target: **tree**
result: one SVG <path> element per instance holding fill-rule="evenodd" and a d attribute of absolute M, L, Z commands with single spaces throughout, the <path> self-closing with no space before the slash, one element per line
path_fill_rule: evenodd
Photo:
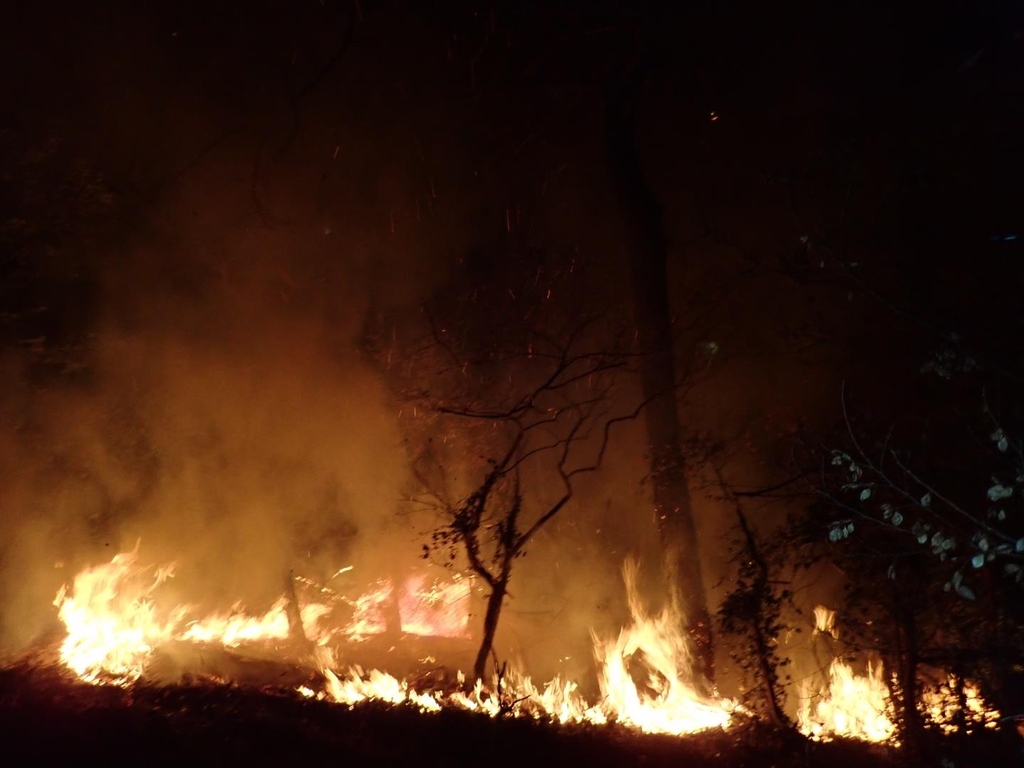
<path fill-rule="evenodd" d="M 644 403 L 625 413 L 616 408 L 613 400 L 617 377 L 628 369 L 629 355 L 616 350 L 573 351 L 579 335 L 560 346 L 552 338 L 529 354 L 540 363 L 526 379 L 534 382 L 494 408 L 483 403 L 459 404 L 434 401 L 430 407 L 455 434 L 464 434 L 488 425 L 492 434 L 485 440 L 484 471 L 469 494 L 460 499 L 451 497 L 443 485 L 433 483 L 425 472 L 417 470 L 424 492 L 441 512 L 443 521 L 424 548 L 425 557 L 438 549 L 447 549 L 452 561 L 457 550 L 463 552 L 473 573 L 483 581 L 489 591 L 473 675 L 482 680 L 516 560 L 524 555 L 529 542 L 572 500 L 578 478 L 601 467 L 615 424 L 636 418 Z M 552 494 L 543 486 L 545 479 L 556 479 L 558 491 Z M 524 493 L 523 476 L 537 481 L 530 494 Z"/>
<path fill-rule="evenodd" d="M 931 412 L 913 444 L 906 438 L 917 430 L 890 426 L 882 438 L 853 415 L 843 394 L 844 446 L 821 452 L 818 487 L 826 531 L 838 564 L 857 563 L 855 568 L 846 569 L 851 607 L 861 615 L 849 634 L 852 644 L 880 654 L 894 674 L 893 695 L 903 742 L 919 746 L 926 722 L 919 705 L 926 671 L 939 670 L 939 685 L 951 674 L 960 704 L 961 731 L 972 727 L 963 706 L 965 679 L 980 682 L 983 693 L 1005 711 L 1018 708 L 1014 670 L 1024 661 L 1021 631 L 1024 627 L 1024 592 L 1021 588 L 1024 565 L 1024 520 L 1020 499 L 1024 477 L 1021 444 L 986 401 L 981 409 L 981 419 L 948 420 Z M 943 365 L 952 362 L 948 355 L 939 355 Z"/>
<path fill-rule="evenodd" d="M 462 558 L 488 592 L 473 675 L 482 680 L 517 559 L 524 556 L 531 541 L 571 502 L 582 477 L 600 469 L 617 424 L 635 419 L 646 404 L 631 387 L 638 361 L 630 335 L 611 309 L 593 306 L 597 300 L 574 253 L 566 258 L 512 246 L 499 258 L 486 251 L 463 259 L 463 268 L 423 306 L 419 321 L 403 326 L 397 317 L 390 329 L 378 321 L 367 335 L 366 349 L 375 356 L 403 404 L 401 418 L 415 487 L 410 493 L 412 503 L 438 517 L 423 556 L 444 555 L 448 565 Z"/>
<path fill-rule="evenodd" d="M 607 153 L 611 182 L 619 210 L 628 252 L 638 345 L 643 352 L 640 371 L 644 397 L 649 403 L 645 416 L 655 517 L 663 549 L 663 562 L 670 604 L 677 615 L 685 617 L 688 631 L 696 646 L 699 668 L 693 670 L 714 681 L 714 649 L 684 454 L 677 402 L 678 386 L 671 316 L 667 286 L 667 249 L 660 208 L 645 177 L 636 140 L 635 116 L 640 77 L 636 73 L 611 93 L 606 111 Z"/>

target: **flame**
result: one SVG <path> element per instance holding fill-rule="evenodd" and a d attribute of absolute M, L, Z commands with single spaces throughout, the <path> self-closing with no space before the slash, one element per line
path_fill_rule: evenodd
<path fill-rule="evenodd" d="M 397 608 L 403 633 L 464 639 L 469 636 L 470 579 L 430 583 L 424 575 L 411 576 L 397 591 L 388 579 L 379 579 L 369 591 L 348 603 L 354 608 L 350 621 L 340 630 L 329 621 L 339 598 L 332 590 L 320 589 L 319 599 L 306 601 L 298 608 L 304 636 L 314 643 L 312 657 L 324 680 L 319 693 L 306 685 L 297 689 L 300 694 L 351 706 L 367 700 L 409 704 L 427 713 L 451 707 L 497 716 L 506 713 L 567 723 L 603 724 L 617 722 L 648 733 L 683 734 L 728 726 L 739 705 L 715 696 L 690 675 L 693 668 L 690 641 L 682 629 L 685 622 L 669 608 L 652 617 L 643 606 L 636 587 L 636 566 L 628 562 L 623 570 L 631 621 L 612 639 L 593 638 L 601 699 L 594 705 L 583 697 L 576 682 L 558 677 L 539 687 L 517 670 L 492 679 L 489 688 L 479 679 L 471 690 L 419 690 L 381 670 L 364 671 L 356 665 L 339 672 L 333 639 L 361 640 L 387 630 L 387 608 Z M 110 562 L 85 569 L 59 591 L 54 602 L 68 632 L 60 650 L 62 662 L 80 678 L 91 683 L 129 686 L 143 676 L 148 659 L 161 644 L 171 641 L 221 644 L 231 649 L 247 643 L 285 641 L 291 634 L 287 598 L 281 597 L 262 615 L 249 615 L 237 604 L 228 612 L 188 621 L 189 606 L 179 605 L 167 613 L 157 612 L 155 590 L 173 575 L 173 565 L 160 568 L 138 566 L 138 544 L 134 550 L 116 555 Z M 833 660 L 819 690 L 804 684 L 798 722 L 801 732 L 817 741 L 839 736 L 896 744 L 891 702 L 881 664 L 869 664 L 865 675 L 858 675 L 839 658 Z M 985 702 L 976 683 L 962 681 L 963 715 L 958 713 L 957 679 L 951 676 L 945 682 L 923 689 L 920 702 L 927 719 L 946 734 L 955 730 L 958 719 L 972 726 L 996 728 L 1001 714 Z M 837 638 L 835 612 L 819 605 L 815 610 L 815 633 Z M 318 601 L 327 593 L 333 604 Z"/>
<path fill-rule="evenodd" d="M 233 606 L 230 614 L 215 615 L 190 623 L 180 639 L 188 641 L 207 643 L 216 642 L 232 648 L 236 647 L 243 643 L 267 640 L 283 640 L 288 638 L 290 626 L 287 611 L 287 599 L 281 596 L 263 616 L 252 616 L 244 614 L 240 603 Z"/>
<path fill-rule="evenodd" d="M 957 689 L 957 678 L 950 674 L 945 682 L 928 688 L 922 694 L 922 703 L 924 712 L 928 719 L 944 733 L 950 734 L 956 731 L 959 708 Z M 1002 714 L 989 705 L 983 697 L 977 684 L 968 680 L 963 680 L 964 711 L 963 720 L 967 726 L 980 726 L 991 729 L 997 728 Z"/>
<path fill-rule="evenodd" d="M 423 585 L 426 581 L 425 575 L 415 575 L 406 581 L 399 597 L 399 611 L 402 631 L 413 635 L 455 638 L 469 638 L 470 581 L 457 576 L 454 581 L 446 584 L 436 581 L 426 590 Z"/>
<path fill-rule="evenodd" d="M 814 607 L 815 627 L 814 634 L 826 634 L 831 635 L 834 639 L 838 639 L 838 632 L 835 627 L 835 611 L 821 605 Z"/>
<path fill-rule="evenodd" d="M 689 641 L 682 630 L 683 622 L 669 610 L 653 618 L 642 607 L 635 585 L 635 566 L 624 569 L 632 622 L 612 640 L 593 638 L 602 698 L 596 706 L 585 701 L 574 681 L 555 678 L 540 689 L 529 677 L 514 671 L 493 680 L 489 690 L 479 679 L 471 691 L 418 691 L 386 672 L 350 667 L 341 673 L 335 669 L 335 652 L 329 641 L 337 635 L 326 620 L 333 608 L 320 602 L 309 602 L 299 609 L 305 635 L 317 644 L 312 654 L 325 680 L 320 694 L 305 686 L 298 690 L 302 696 L 314 696 L 350 706 L 369 699 L 409 704 L 429 713 L 451 706 L 494 716 L 509 712 L 525 716 L 567 722 L 603 724 L 613 720 L 647 732 L 680 734 L 727 726 L 736 704 L 699 693 L 687 671 L 691 669 Z M 155 570 L 136 566 L 137 551 L 117 555 L 111 562 L 85 570 L 76 577 L 71 588 L 62 587 L 55 601 L 69 632 L 62 649 L 62 661 L 84 680 L 128 685 L 142 676 L 147 659 L 161 643 L 172 641 L 221 644 L 233 648 L 245 643 L 285 640 L 290 634 L 287 598 L 281 597 L 262 615 L 249 615 L 237 604 L 231 611 L 185 622 L 189 606 L 179 606 L 161 623 L 151 598 L 155 589 L 173 574 L 170 568 Z M 405 633 L 445 637 L 467 637 L 470 593 L 469 579 L 427 586 L 424 575 L 407 579 L 396 600 Z M 357 640 L 386 630 L 386 609 L 395 592 L 390 581 L 380 580 L 370 591 L 351 602 L 355 611 L 340 635 Z M 628 669 L 634 660 L 646 667 L 647 679 L 639 686 Z"/>
<path fill-rule="evenodd" d="M 874 742 L 895 742 L 895 727 L 889 689 L 884 676 L 881 663 L 868 665 L 866 676 L 855 674 L 851 666 L 836 658 L 831 663 L 824 683 L 818 692 L 806 684 L 800 687 L 802 703 L 798 715 L 798 725 L 801 732 L 815 740 L 828 740 L 836 735 Z M 956 677 L 949 676 L 946 683 L 924 687 L 920 699 L 921 711 L 929 722 L 945 733 L 955 732 L 959 708 Z M 963 681 L 964 706 L 963 720 L 965 724 L 996 728 L 1001 714 L 986 703 L 976 683 Z M 818 605 L 814 610 L 816 634 L 826 634 L 838 639 L 834 611 Z"/>
<path fill-rule="evenodd" d="M 387 628 L 386 607 L 392 600 L 393 588 L 390 580 L 382 579 L 377 582 L 375 587 L 352 602 L 354 610 L 352 617 L 342 631 L 352 640 L 359 641 L 366 639 L 370 635 L 383 634 Z"/>
<path fill-rule="evenodd" d="M 63 663 L 85 681 L 125 686 L 139 678 L 154 647 L 172 638 L 176 626 L 184 616 L 185 608 L 176 608 L 165 621 L 160 621 L 149 596 L 159 585 L 173 575 L 173 566 L 155 570 L 136 566 L 138 544 L 135 550 L 116 555 L 110 562 L 86 569 L 76 575 L 70 590 L 64 585 L 53 601 L 68 632 L 59 652 Z"/>
<path fill-rule="evenodd" d="M 680 617 L 667 608 L 657 617 L 648 616 L 640 600 L 636 586 L 636 566 L 627 562 L 624 572 L 632 623 L 621 630 L 616 640 L 603 643 L 595 639 L 595 653 L 602 668 L 600 684 L 606 707 L 614 713 L 615 719 L 650 733 L 688 733 L 715 727 L 725 727 L 730 719 L 730 711 L 736 705 L 700 695 L 687 675 L 692 668 L 690 643 L 681 630 L 683 623 Z M 636 656 L 642 661 L 648 672 L 647 690 L 641 692 L 628 669 L 629 660 Z"/>
<path fill-rule="evenodd" d="M 802 692 L 798 723 L 801 733 L 815 740 L 828 740 L 836 735 L 874 742 L 890 741 L 896 730 L 890 715 L 889 689 L 884 679 L 882 665 L 868 664 L 867 675 L 856 675 L 850 666 L 835 658 L 830 664 L 826 686 L 816 695 L 806 689 Z"/>
<path fill-rule="evenodd" d="M 371 698 L 394 703 L 410 703 L 427 712 L 450 706 L 494 716 L 507 712 L 568 723 L 604 724 L 613 721 L 650 733 L 685 734 L 728 725 L 736 703 L 700 694 L 686 672 L 691 668 L 689 642 L 682 630 L 683 623 L 668 609 L 656 618 L 647 615 L 636 592 L 636 567 L 629 564 L 624 570 L 632 622 L 614 639 L 605 641 L 594 637 L 595 653 L 600 668 L 599 681 L 602 697 L 598 705 L 589 704 L 579 692 L 577 683 L 557 677 L 539 689 L 529 677 L 513 671 L 505 677 L 492 679 L 490 692 L 479 679 L 470 692 L 418 691 L 388 674 L 375 669 L 365 674 L 358 666 L 339 674 L 328 668 L 323 669 L 326 682 L 325 698 L 349 706 Z M 640 660 L 649 672 L 643 691 L 628 670 L 633 658 Z"/>

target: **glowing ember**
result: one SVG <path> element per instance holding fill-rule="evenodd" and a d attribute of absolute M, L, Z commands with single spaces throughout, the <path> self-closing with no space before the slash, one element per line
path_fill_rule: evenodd
<path fill-rule="evenodd" d="M 945 683 L 929 688 L 922 693 L 923 710 L 929 721 L 948 734 L 956 731 L 960 710 L 956 676 L 950 675 Z M 962 693 L 964 702 L 962 720 L 966 726 L 980 726 L 992 729 L 998 728 L 1001 715 L 999 711 L 991 707 L 983 698 L 977 685 L 969 680 L 964 680 Z"/>
<path fill-rule="evenodd" d="M 469 638 L 470 583 L 468 579 L 457 578 L 452 582 L 445 584 L 435 581 L 428 589 L 424 588 L 426 576 L 416 575 L 407 580 L 399 597 L 399 610 L 402 632 L 422 636 L 461 638 Z"/>
<path fill-rule="evenodd" d="M 830 665 L 827 683 L 821 692 L 816 695 L 804 689 L 798 719 L 799 730 L 814 740 L 827 740 L 835 736 L 841 736 L 875 742 L 886 742 L 894 735 L 895 727 L 889 715 L 890 705 L 888 688 L 883 677 L 882 664 L 868 666 L 867 675 L 856 675 L 849 665 L 836 658 Z"/>

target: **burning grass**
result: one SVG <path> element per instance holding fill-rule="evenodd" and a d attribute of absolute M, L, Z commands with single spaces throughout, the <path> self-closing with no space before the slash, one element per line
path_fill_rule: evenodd
<path fill-rule="evenodd" d="M 446 709 L 426 716 L 413 705 L 371 701 L 349 708 L 303 697 L 288 686 L 238 686 L 197 678 L 187 684 L 160 686 L 141 681 L 129 687 L 87 685 L 56 663 L 56 652 L 47 661 L 39 654 L 0 671 L 0 729 L 6 764 L 80 763 L 84 761 L 134 765 L 229 764 L 289 764 L 322 760 L 349 765 L 399 766 L 445 764 L 455 766 L 583 765 L 592 768 L 607 766 L 805 766 L 807 757 L 814 763 L 863 768 L 891 765 L 891 752 L 875 745 L 839 743 L 807 745 L 791 742 L 751 721 L 727 731 L 716 730 L 685 737 L 646 735 L 621 726 L 565 725 L 511 717 L 493 718 L 464 710 Z M 292 674 L 266 667 L 264 673 L 289 678 Z"/>
<path fill-rule="evenodd" d="M 515 671 L 469 687 L 463 677 L 438 666 L 411 670 L 403 677 L 336 661 L 353 648 L 372 650 L 375 643 L 391 644 L 385 601 L 397 605 L 403 641 L 418 659 L 427 646 L 466 641 L 470 588 L 467 579 L 431 584 L 419 575 L 396 587 L 384 579 L 353 600 L 306 580 L 302 599 L 282 597 L 260 615 L 236 605 L 228 612 L 197 617 L 189 605 L 160 606 L 159 587 L 173 576 L 173 569 L 140 566 L 136 549 L 79 573 L 54 601 L 67 633 L 44 651 L 25 658 L 3 671 L 2 709 L 9 742 L 36 748 L 40 756 L 68 748 L 64 739 L 87 738 L 93 744 L 156 744 L 140 762 L 179 762 L 180 750 L 200 750 L 212 759 L 292 760 L 318 754 L 377 764 L 408 764 L 427 755 L 458 764 L 518 764 L 530 760 L 592 765 L 677 764 L 686 760 L 728 765 L 806 765 L 813 751 L 832 764 L 884 765 L 893 759 L 893 723 L 889 716 L 888 690 L 879 666 L 860 676 L 837 658 L 820 690 L 807 698 L 799 719 L 802 735 L 767 730 L 732 702 L 704 692 L 687 678 L 691 651 L 675 615 L 649 615 L 638 597 L 633 568 L 624 569 L 631 619 L 615 638 L 593 638 L 601 698 L 588 703 L 573 680 L 554 679 L 542 687 Z M 836 637 L 833 614 L 822 609 L 818 631 Z M 975 708 L 988 728 L 995 722 L 979 699 Z M 860 740 L 863 747 L 851 747 L 849 736 Z M 62 736 L 48 740 L 47 729 Z"/>

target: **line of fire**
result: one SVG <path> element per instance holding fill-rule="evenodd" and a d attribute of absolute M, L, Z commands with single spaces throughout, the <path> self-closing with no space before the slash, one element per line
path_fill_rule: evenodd
<path fill-rule="evenodd" d="M 938 3 L 921 12 L 895 4 L 490 0 L 115 3 L 16 4 L 0 27 L 0 484 L 0 746 L 5 764 L 284 764 L 326 759 L 360 765 L 935 766 L 1012 765 L 1024 760 L 1024 331 L 1017 263 L 1024 257 L 1019 185 L 1024 166 L 1024 13 L 1006 3 Z"/>

